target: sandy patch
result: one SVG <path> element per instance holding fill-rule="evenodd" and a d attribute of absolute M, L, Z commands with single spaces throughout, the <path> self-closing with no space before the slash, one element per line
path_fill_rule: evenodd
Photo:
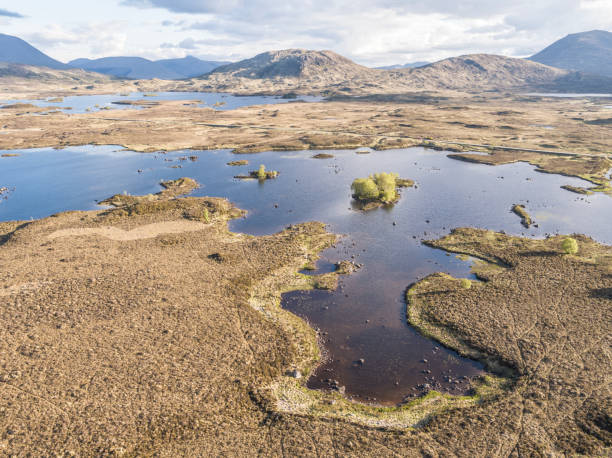
<path fill-rule="evenodd" d="M 99 236 L 116 241 L 129 241 L 153 238 L 163 234 L 175 234 L 187 232 L 195 232 L 206 228 L 210 225 L 201 222 L 184 220 L 171 221 L 148 224 L 128 231 L 110 226 L 91 228 L 72 228 L 59 230 L 52 233 L 48 236 L 49 240 L 64 237 L 93 236 Z"/>

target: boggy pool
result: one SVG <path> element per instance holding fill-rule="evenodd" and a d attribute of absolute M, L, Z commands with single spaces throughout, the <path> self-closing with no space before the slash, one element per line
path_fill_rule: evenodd
<path fill-rule="evenodd" d="M 123 94 L 104 94 L 69 96 L 57 98 L 8 100 L 0 101 L 0 105 L 23 103 L 30 104 L 51 110 L 77 114 L 82 113 L 113 109 L 143 109 L 142 106 L 125 103 L 140 101 L 148 102 L 165 101 L 189 101 L 197 103 L 199 107 L 207 107 L 222 111 L 256 105 L 285 103 L 297 101 L 308 102 L 316 102 L 324 99 L 320 96 L 300 96 L 290 99 L 274 96 L 238 96 L 228 93 L 190 92 L 153 92 L 149 93 L 137 92 Z"/>
<path fill-rule="evenodd" d="M 329 151 L 336 157 L 323 160 L 312 158 L 313 152 L 270 152 L 238 157 L 250 160 L 250 166 L 230 167 L 225 163 L 238 158 L 229 151 L 181 151 L 164 154 L 140 154 L 109 146 L 14 151 L 19 157 L 0 158 L 0 185 L 10 190 L 0 202 L 0 220 L 40 218 L 63 210 L 98 208 L 95 202 L 116 193 L 146 194 L 159 191 L 159 180 L 190 176 L 203 184 L 193 195 L 226 197 L 249 212 L 248 217 L 230 222 L 231 230 L 257 235 L 274 233 L 294 223 L 316 220 L 329 224 L 329 230 L 344 235 L 339 245 L 324 252 L 318 266 L 321 271 L 329 271 L 336 261 L 352 260 L 364 266 L 352 275 L 342 277 L 337 291 L 301 291 L 284 294 L 282 306 L 305 319 L 320 332 L 326 358 L 307 383 L 313 388 L 345 387 L 348 397 L 390 405 L 431 388 L 457 394 L 467 392 L 470 378 L 483 372 L 482 366 L 455 354 L 421 335 L 406 324 L 404 293 L 408 285 L 438 270 L 460 277 L 471 277 L 469 263 L 422 245 L 420 240 L 441 237 L 455 227 L 471 226 L 533 237 L 556 233 L 585 233 L 604 243 L 612 244 L 612 228 L 608 222 L 612 211 L 612 199 L 604 195 L 582 196 L 560 189 L 560 185 L 586 186 L 582 180 L 537 172 L 526 162 L 494 167 L 451 160 L 443 153 L 416 148 L 357 154 L 353 151 Z M 381 171 L 392 171 L 416 181 L 418 187 L 404 189 L 398 204 L 365 213 L 351 208 L 350 184 L 353 179 Z M 261 164 L 281 173 L 277 179 L 264 182 L 235 180 L 233 176 L 256 168 Z M 510 210 L 513 204 L 523 204 L 539 226 L 527 230 Z M 186 159 L 197 154 L 196 161 Z"/>

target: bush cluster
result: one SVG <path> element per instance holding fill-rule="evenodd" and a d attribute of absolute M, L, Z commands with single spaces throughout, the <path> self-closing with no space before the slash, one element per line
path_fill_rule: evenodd
<path fill-rule="evenodd" d="M 353 181 L 351 188 L 356 199 L 363 200 L 377 199 L 386 203 L 395 201 L 397 197 L 397 179 L 400 177 L 395 173 L 378 173 L 366 178 L 358 178 Z"/>

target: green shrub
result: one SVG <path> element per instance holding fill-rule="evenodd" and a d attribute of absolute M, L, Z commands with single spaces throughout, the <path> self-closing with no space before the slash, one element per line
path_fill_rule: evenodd
<path fill-rule="evenodd" d="M 351 188 L 353 192 L 356 199 L 364 200 L 369 199 L 376 199 L 380 197 L 380 192 L 375 182 L 370 178 L 357 178 L 352 182 Z"/>
<path fill-rule="evenodd" d="M 380 199 L 384 202 L 391 202 L 397 199 L 396 186 L 396 180 L 400 177 L 395 173 L 378 173 L 373 176 L 369 177 L 373 179 L 380 193 L 379 194 Z"/>
<path fill-rule="evenodd" d="M 470 289 L 472 285 L 472 284 L 471 280 L 467 279 L 463 278 L 465 279 L 461 279 L 461 287 L 465 289 Z"/>
<path fill-rule="evenodd" d="M 578 251 L 578 242 L 574 239 L 570 237 L 566 237 L 563 241 L 561 245 L 562 250 L 567 254 L 575 255 Z"/>
<path fill-rule="evenodd" d="M 354 180 L 351 186 L 355 198 L 360 200 L 377 199 L 385 203 L 394 202 L 397 198 L 397 191 L 399 176 L 395 173 L 377 173 L 367 178 L 359 178 Z"/>
<path fill-rule="evenodd" d="M 257 174 L 258 179 L 263 180 L 264 180 L 268 177 L 267 176 L 265 168 L 265 165 L 261 164 L 259 167 Z"/>

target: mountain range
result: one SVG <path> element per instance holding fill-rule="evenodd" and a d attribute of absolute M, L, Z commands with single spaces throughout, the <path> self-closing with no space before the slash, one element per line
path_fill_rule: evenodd
<path fill-rule="evenodd" d="M 377 69 L 386 70 L 393 70 L 405 68 L 416 68 L 424 66 L 429 64 L 431 62 L 423 61 L 416 61 L 418 62 L 414 62 L 403 64 L 399 64 L 384 66 L 376 67 Z"/>
<path fill-rule="evenodd" d="M 73 60 L 68 63 L 69 66 L 114 76 L 119 78 L 138 79 L 158 79 L 175 80 L 189 78 L 201 75 L 209 72 L 219 66 L 228 62 L 205 61 L 192 56 L 188 56 L 183 58 L 168 59 L 153 61 L 139 57 L 109 57 L 97 59 L 79 59 Z"/>
<path fill-rule="evenodd" d="M 345 94 L 350 95 L 403 93 L 417 91 L 440 91 L 451 90 L 473 92 L 512 90 L 528 91 L 533 90 L 589 92 L 612 91 L 612 78 L 559 69 L 525 59 L 485 54 L 477 54 L 455 57 L 416 68 L 403 68 L 391 70 L 373 69 L 359 65 L 331 51 L 315 51 L 298 49 L 265 52 L 247 60 L 216 68 L 209 74 L 190 80 L 189 85 L 191 90 L 278 94 L 290 92 L 301 93 Z"/>
<path fill-rule="evenodd" d="M 17 37 L 4 34 L 0 34 L 0 62 L 30 66 L 45 67 L 57 70 L 65 70 L 73 68 L 96 72 L 120 78 L 137 79 L 151 79 L 155 78 L 172 80 L 189 78 L 201 75 L 209 72 L 215 68 L 228 62 L 207 61 L 191 56 L 173 59 L 166 59 L 154 61 L 138 57 L 109 57 L 98 59 L 77 59 L 66 64 L 56 60 L 43 53 L 25 41 Z M 20 73 L 15 67 L 11 67 L 11 72 Z"/>
<path fill-rule="evenodd" d="M 43 69 L 54 69 L 53 78 L 61 78 L 60 72 L 78 68 L 91 73 L 80 77 L 89 79 L 98 75 L 123 80 L 182 80 L 161 84 L 168 90 L 186 90 L 268 94 L 307 93 L 360 95 L 366 94 L 448 90 L 469 91 L 536 90 L 587 92 L 612 92 L 612 33 L 603 31 L 593 31 L 567 36 L 528 59 L 522 59 L 484 54 L 477 54 L 455 57 L 428 64 L 422 62 L 375 69 L 360 65 L 332 51 L 318 51 L 295 49 L 265 52 L 249 59 L 234 63 L 204 61 L 192 56 L 154 61 L 138 57 L 109 57 L 98 59 L 77 59 L 65 64 L 51 58 L 19 38 L 0 34 L 0 62 L 4 62 L 0 76 L 26 79 L 52 75 Z"/>

